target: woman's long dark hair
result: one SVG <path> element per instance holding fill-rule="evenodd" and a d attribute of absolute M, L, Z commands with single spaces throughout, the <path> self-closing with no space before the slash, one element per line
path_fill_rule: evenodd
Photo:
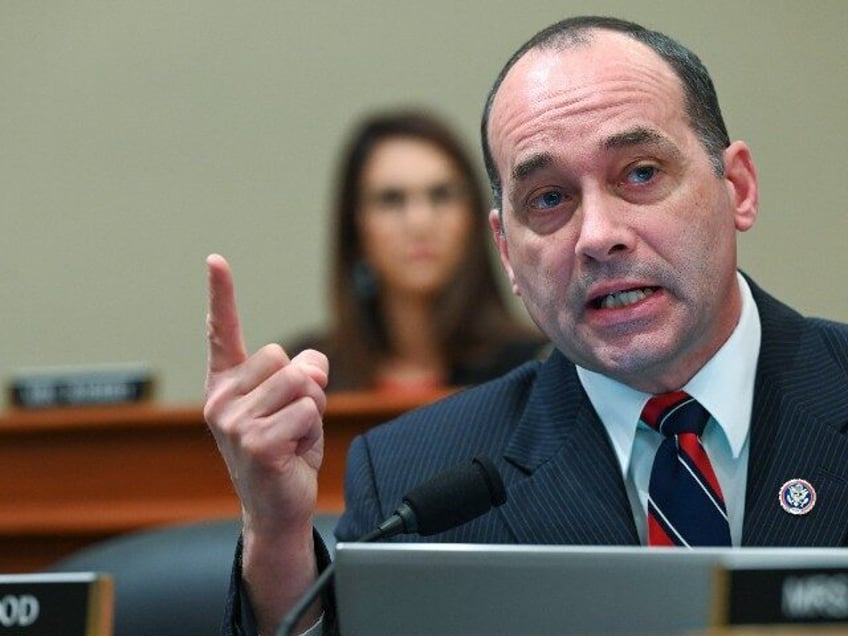
<path fill-rule="evenodd" d="M 512 318 L 497 283 L 489 249 L 488 202 L 471 159 L 454 133 L 436 117 L 421 111 L 409 110 L 380 113 L 364 118 L 351 137 L 340 162 L 333 225 L 333 259 L 330 288 L 333 313 L 333 324 L 327 353 L 331 361 L 331 378 L 334 389 L 366 389 L 374 386 L 377 361 L 389 352 L 386 330 L 380 308 L 379 288 L 366 289 L 356 272 L 362 262 L 362 246 L 357 220 L 361 202 L 362 171 L 376 145 L 389 139 L 408 138 L 433 144 L 449 157 L 464 180 L 473 217 L 473 225 L 463 259 L 451 279 L 435 300 L 434 320 L 441 354 L 449 366 L 468 365 L 485 358 L 506 337 L 529 331 Z"/>

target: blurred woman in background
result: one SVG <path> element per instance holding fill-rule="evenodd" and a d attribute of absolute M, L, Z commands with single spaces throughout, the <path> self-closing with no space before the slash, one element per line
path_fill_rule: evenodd
<path fill-rule="evenodd" d="M 426 390 L 479 383 L 499 375 L 525 361 L 540 355 L 545 343 L 539 332 L 514 318 L 497 283 L 488 245 L 491 240 L 487 218 L 489 207 L 473 163 L 454 133 L 442 121 L 422 112 L 402 111 L 378 114 L 365 119 L 355 131 L 342 158 L 335 207 L 331 293 L 332 320 L 330 333 L 309 336 L 286 348 L 292 355 L 309 346 L 326 353 L 330 361 L 329 390 Z"/>

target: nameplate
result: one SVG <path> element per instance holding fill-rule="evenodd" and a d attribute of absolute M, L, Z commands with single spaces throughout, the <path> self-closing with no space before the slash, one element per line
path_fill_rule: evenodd
<path fill-rule="evenodd" d="M 113 582 L 110 576 L 94 573 L 48 573 L 38 574 L 0 575 L 0 636 L 20 635 L 26 636 L 111 636 L 113 627 Z"/>
<path fill-rule="evenodd" d="M 848 624 L 848 567 L 828 567 L 800 568 L 727 568 L 719 572 L 720 605 L 718 623 L 725 625 L 844 624 Z"/>
<path fill-rule="evenodd" d="M 43 408 L 65 406 L 130 403 L 148 399 L 152 394 L 154 381 L 151 371 L 144 365 L 98 365 L 89 367 L 55 367 L 36 369 L 19 370 L 13 376 L 9 386 L 9 398 L 12 406 L 22 408 Z"/>

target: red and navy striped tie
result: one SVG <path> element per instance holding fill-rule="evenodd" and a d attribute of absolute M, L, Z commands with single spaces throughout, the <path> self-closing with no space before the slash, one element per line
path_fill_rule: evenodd
<path fill-rule="evenodd" d="M 642 413 L 641 420 L 665 436 L 655 456 L 650 479 L 648 505 L 648 543 L 652 546 L 730 546 L 731 542 L 725 502 L 718 481 L 699 438 L 711 415 L 700 404 L 683 390 L 651 397 Z"/>

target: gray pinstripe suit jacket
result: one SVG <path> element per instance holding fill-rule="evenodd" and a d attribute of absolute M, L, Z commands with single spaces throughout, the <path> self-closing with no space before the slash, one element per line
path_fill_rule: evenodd
<path fill-rule="evenodd" d="M 426 540 L 461 542 L 562 544 L 638 544 L 638 536 L 618 464 L 604 429 L 581 386 L 572 363 L 556 350 L 546 361 L 529 363 L 499 379 L 403 416 L 356 439 L 349 452 L 346 483 L 346 511 L 336 531 L 341 540 L 355 540 L 391 514 L 409 489 L 429 476 L 480 453 L 488 455 L 500 469 L 507 488 L 507 504 L 470 523 Z M 748 546 L 848 546 L 848 325 L 803 317 L 749 282 L 762 320 L 762 347 L 756 375 L 743 541 Z M 792 516 L 781 509 L 777 495 L 782 484 L 792 478 L 804 478 L 816 488 L 817 504 L 808 515 Z M 421 541 L 413 535 L 398 540 Z"/>

